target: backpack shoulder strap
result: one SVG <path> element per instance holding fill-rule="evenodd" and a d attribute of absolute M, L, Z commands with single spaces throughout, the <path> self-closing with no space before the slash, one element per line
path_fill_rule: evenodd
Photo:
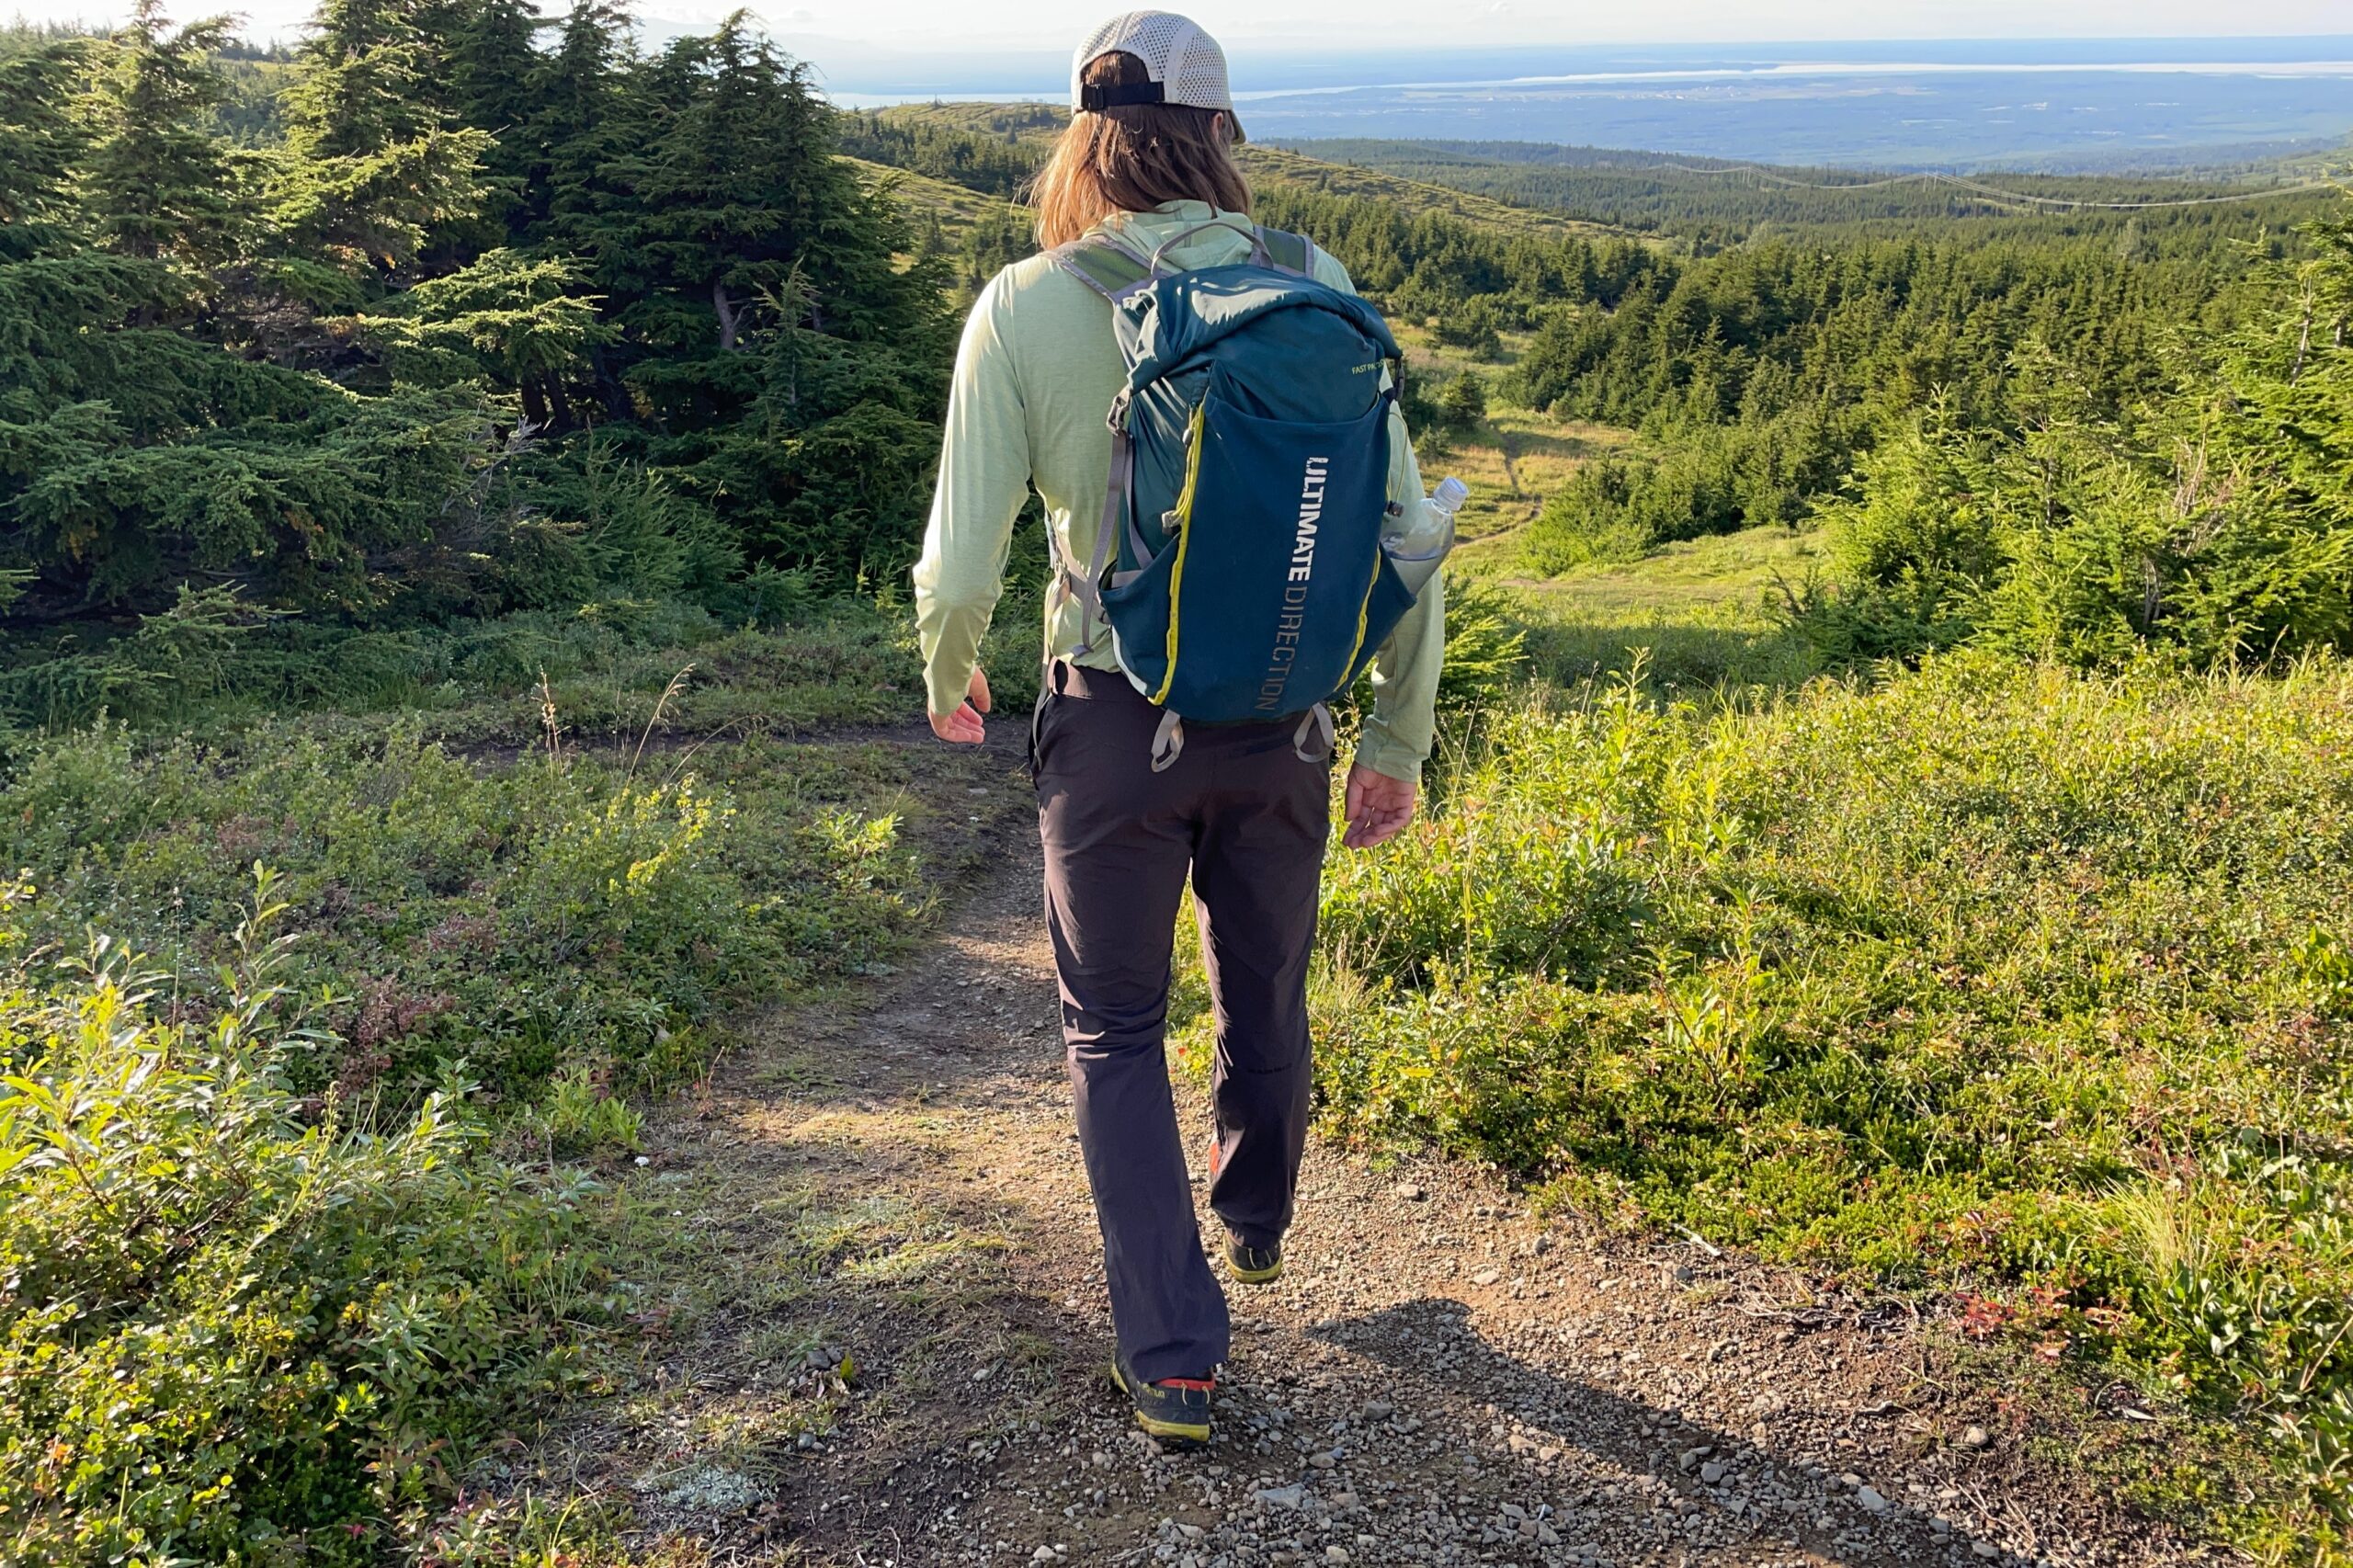
<path fill-rule="evenodd" d="M 1259 244 L 1271 265 L 1279 270 L 1303 276 L 1313 276 L 1313 244 L 1305 236 L 1262 226 L 1256 229 Z"/>
<path fill-rule="evenodd" d="M 1065 243 L 1050 253 L 1059 267 L 1107 299 L 1115 302 L 1154 277 L 1150 262 L 1127 246 L 1107 236 L 1094 235 Z"/>
<path fill-rule="evenodd" d="M 1108 414 L 1113 446 L 1107 489 L 1091 562 L 1083 569 L 1065 555 L 1050 522 L 1047 540 L 1057 567 L 1056 597 L 1075 600 L 1082 608 L 1078 653 L 1091 652 L 1097 625 L 1107 626 L 1099 590 L 1114 541 L 1127 518 L 1129 499 L 1133 484 L 1133 449 L 1125 417 L 1125 392 L 1120 393 Z M 1057 265 L 1116 307 L 1126 298 L 1150 284 L 1159 274 L 1152 262 L 1116 236 L 1098 233 L 1065 244 L 1049 252 Z"/>

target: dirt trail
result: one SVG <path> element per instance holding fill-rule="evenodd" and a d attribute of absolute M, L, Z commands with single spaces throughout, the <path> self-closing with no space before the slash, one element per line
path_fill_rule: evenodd
<path fill-rule="evenodd" d="M 1237 1346 L 1220 1389 L 1219 1437 L 1207 1455 L 1164 1455 L 1132 1428 L 1102 1378 L 1109 1332 L 1093 1221 L 1068 1114 L 1050 960 L 1039 923 L 1036 856 L 1012 779 L 994 767 L 970 786 L 999 852 L 921 956 L 837 1010 L 779 1014 L 766 1040 L 649 1129 L 652 1172 L 677 1215 L 665 1256 L 676 1324 L 640 1391 L 565 1433 L 554 1456 L 584 1493 L 623 1487 L 645 1529 L 698 1540 L 714 1561 L 841 1564 L 1420 1562 L 1611 1564 L 2140 1564 L 2200 1557 L 2131 1520 L 2069 1459 L 2070 1445 L 2120 1442 L 2123 1424 L 2086 1415 L 2073 1431 L 1955 1371 L 1958 1348 L 1902 1310 L 1818 1295 L 1798 1278 L 1688 1243 L 1649 1245 L 1603 1239 L 1567 1216 L 1534 1217 L 1502 1183 L 1443 1161 L 1376 1169 L 1360 1154 L 1313 1146 L 1285 1280 L 1233 1289 Z M 1179 1099 L 1206 1152 L 1204 1096 L 1188 1082 Z"/>

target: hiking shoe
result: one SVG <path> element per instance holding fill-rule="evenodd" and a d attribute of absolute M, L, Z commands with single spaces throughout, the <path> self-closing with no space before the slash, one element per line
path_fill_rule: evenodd
<path fill-rule="evenodd" d="M 1284 1267 L 1279 1244 L 1265 1248 L 1253 1247 L 1229 1233 L 1224 1248 L 1225 1262 L 1233 1278 L 1239 1282 L 1250 1284 L 1270 1283 L 1279 1278 Z"/>
<path fill-rule="evenodd" d="M 1176 1378 L 1144 1383 L 1121 1360 L 1116 1358 L 1110 1369 L 1114 1384 L 1133 1402 L 1137 1424 L 1148 1434 L 1167 1447 L 1196 1448 L 1207 1445 L 1211 1436 L 1211 1403 L 1215 1380 Z"/>

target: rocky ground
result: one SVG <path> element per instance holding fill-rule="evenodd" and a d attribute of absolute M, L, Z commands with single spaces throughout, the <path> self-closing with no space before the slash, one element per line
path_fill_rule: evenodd
<path fill-rule="evenodd" d="M 2063 1384 L 1984 1357 L 1900 1302 L 1861 1302 L 1689 1238 L 1646 1244 L 1605 1237 L 1571 1216 L 1540 1214 L 1488 1175 L 1443 1163 L 1388 1163 L 1327 1144 L 1312 1147 L 1284 1280 L 1230 1290 L 1239 1327 L 1209 1452 L 1167 1455 L 1132 1428 L 1104 1377 L 1109 1330 L 1095 1231 L 1067 1108 L 1051 965 L 1038 915 L 1036 849 L 1002 756 L 972 770 L 974 830 L 995 835 L 994 869 L 948 911 L 936 943 L 847 1004 L 779 1016 L 704 1088 L 648 1126 L 646 1288 L 665 1331 L 631 1391 L 589 1407 L 540 1449 L 534 1468 L 586 1495 L 625 1496 L 641 1543 L 690 1543 L 704 1560 L 840 1564 L 1168 1563 L 1195 1568 L 1289 1563 L 2122 1565 L 2204 1560 L 2117 1505 L 2084 1460 L 2097 1450 L 2106 1474 L 2163 1432 L 2071 1401 Z M 1207 1107 L 1189 1081 L 1179 1100 L 1207 1149 Z"/>

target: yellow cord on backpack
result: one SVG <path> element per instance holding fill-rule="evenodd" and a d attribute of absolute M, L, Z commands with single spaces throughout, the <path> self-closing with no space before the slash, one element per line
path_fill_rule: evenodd
<path fill-rule="evenodd" d="M 1171 570 L 1169 587 L 1169 619 L 1165 641 L 1165 670 L 1162 683 L 1150 699 L 1155 704 L 1164 703 L 1172 688 L 1179 645 L 1178 624 L 1179 592 L 1191 530 L 1190 524 L 1198 483 L 1205 426 L 1205 401 L 1193 410 L 1188 434 L 1188 453 L 1185 481 L 1174 510 L 1177 526 L 1176 557 Z M 1361 620 L 1358 636 L 1361 642 L 1363 633 Z"/>
<path fill-rule="evenodd" d="M 1359 610 L 1355 637 L 1344 671 L 1353 671 L 1368 633 L 1370 607 L 1379 582 L 1379 562 L 1376 562 L 1375 571 Z"/>

